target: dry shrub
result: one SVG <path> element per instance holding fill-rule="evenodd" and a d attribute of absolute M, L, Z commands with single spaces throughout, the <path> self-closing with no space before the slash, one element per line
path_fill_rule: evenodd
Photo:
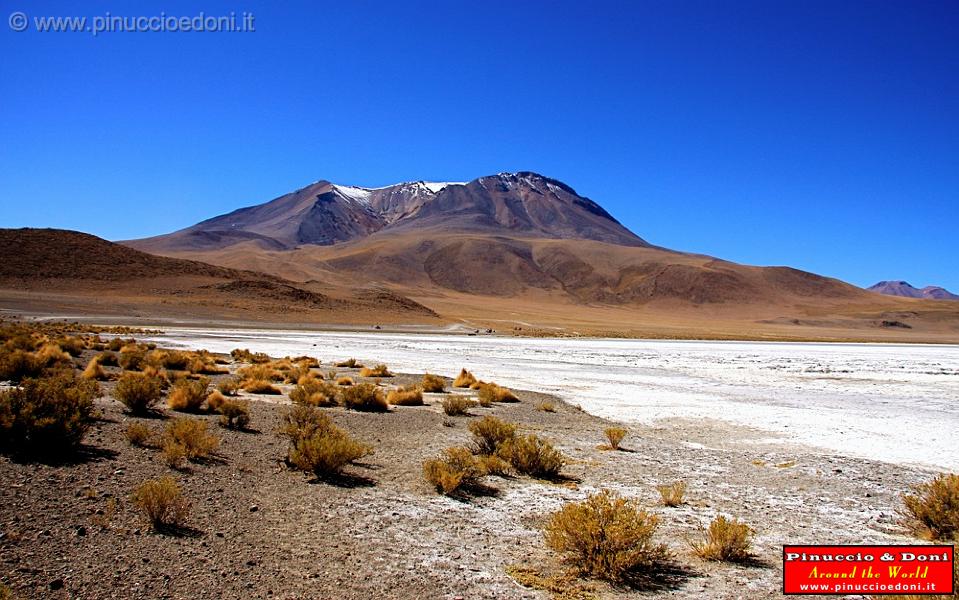
<path fill-rule="evenodd" d="M 100 365 L 107 366 L 111 366 L 115 367 L 119 366 L 118 358 L 114 352 L 108 351 L 104 351 L 96 356 Z"/>
<path fill-rule="evenodd" d="M 422 390 L 429 393 L 441 393 L 445 391 L 445 381 L 442 377 L 427 373 L 423 377 L 421 384 Z"/>
<path fill-rule="evenodd" d="M 189 353 L 171 350 L 153 350 L 148 352 L 145 358 L 147 363 L 156 367 L 171 370 L 183 371 L 188 370 L 193 358 Z"/>
<path fill-rule="evenodd" d="M 206 399 L 207 410 L 211 412 L 218 412 L 227 399 L 219 390 L 214 390 L 209 393 Z"/>
<path fill-rule="evenodd" d="M 152 432 L 149 427 L 142 423 L 135 422 L 128 425 L 125 431 L 125 435 L 129 443 L 134 446 L 141 447 L 147 447 L 152 436 Z"/>
<path fill-rule="evenodd" d="M 455 379 L 453 383 L 453 387 L 462 388 L 467 388 L 478 382 L 474 375 L 464 368 L 463 368 L 459 374 Z"/>
<path fill-rule="evenodd" d="M 245 402 L 237 400 L 230 399 L 224 401 L 220 406 L 218 410 L 220 414 L 220 425 L 230 429 L 245 430 L 249 424 L 250 419 L 249 410 L 249 404 Z"/>
<path fill-rule="evenodd" d="M 206 355 L 201 355 L 192 359 L 188 365 L 188 369 L 192 374 L 214 375 L 230 373 L 228 369 L 218 366 L 214 357 Z"/>
<path fill-rule="evenodd" d="M 20 349 L 6 350 L 0 351 L 0 381 L 10 381 L 17 382 L 27 378 L 35 378 L 40 376 L 43 372 L 45 367 L 34 353 Z"/>
<path fill-rule="evenodd" d="M 335 363 L 334 366 L 340 368 L 362 368 L 365 366 L 358 362 L 355 358 L 349 358 L 347 360 Z"/>
<path fill-rule="evenodd" d="M 481 455 L 477 457 L 478 462 L 481 466 L 486 474 L 491 475 L 504 477 L 512 475 L 513 470 L 509 462 L 497 455 Z"/>
<path fill-rule="evenodd" d="M 310 379 L 305 382 L 294 387 L 289 394 L 291 401 L 297 404 L 301 404 L 315 406 L 332 406 L 336 404 L 337 388 L 327 382 L 314 379 Z"/>
<path fill-rule="evenodd" d="M 388 369 L 387 365 L 383 364 L 378 364 L 371 368 L 365 367 L 361 369 L 360 374 L 361 377 L 365 377 L 384 378 L 393 377 L 393 374 Z"/>
<path fill-rule="evenodd" d="M 240 381 L 234 377 L 226 378 L 220 381 L 217 385 L 217 390 L 225 396 L 236 396 L 240 388 Z"/>
<path fill-rule="evenodd" d="M 735 519 L 729 519 L 721 515 L 714 519 L 703 533 L 704 537 L 699 541 L 689 542 L 696 555 L 705 560 L 714 561 L 737 562 L 744 562 L 750 559 L 751 540 L 753 533 L 749 526 Z"/>
<path fill-rule="evenodd" d="M 453 447 L 444 450 L 442 457 L 426 460 L 423 465 L 424 475 L 428 482 L 436 488 L 437 492 L 447 495 L 456 495 L 471 487 L 475 487 L 485 472 L 480 464 L 467 447 Z"/>
<path fill-rule="evenodd" d="M 547 441 L 533 434 L 523 436 L 517 436 L 509 440 L 499 449 L 498 454 L 509 461 L 515 470 L 520 473 L 543 479 L 553 479 L 558 477 L 561 469 L 565 462 L 564 456 Z"/>
<path fill-rule="evenodd" d="M 445 397 L 442 402 L 442 406 L 445 414 L 449 416 L 465 416 L 469 415 L 469 409 L 474 406 L 474 402 L 468 398 L 459 395 L 451 394 Z"/>
<path fill-rule="evenodd" d="M 162 394 L 161 384 L 159 378 L 135 372 L 126 372 L 119 379 L 113 391 L 114 398 L 126 406 L 131 413 L 140 415 L 148 413 L 159 400 Z"/>
<path fill-rule="evenodd" d="M 609 447 L 614 450 L 619 450 L 621 441 L 624 439 L 627 434 L 627 429 L 620 427 L 610 427 L 605 429 L 604 433 L 609 443 Z"/>
<path fill-rule="evenodd" d="M 915 536 L 928 540 L 959 540 L 959 474 L 940 474 L 930 481 L 913 486 L 911 494 L 904 494 L 902 498 L 903 506 L 899 511 L 902 518 L 902 523 Z"/>
<path fill-rule="evenodd" d="M 384 412 L 388 410 L 388 405 L 381 390 L 375 385 L 368 383 L 364 383 L 342 389 L 340 393 L 343 405 L 349 409 L 361 411 L 376 412 Z"/>
<path fill-rule="evenodd" d="M 476 453 L 484 455 L 495 455 L 509 442 L 515 438 L 517 426 L 493 416 L 486 416 L 469 423 L 468 428 L 473 436 L 473 447 Z"/>
<path fill-rule="evenodd" d="M 246 380 L 241 387 L 246 391 L 253 394 L 264 394 L 277 395 L 282 394 L 282 391 L 271 383 L 270 381 L 261 379 L 256 379 L 252 380 Z"/>
<path fill-rule="evenodd" d="M 292 359 L 292 362 L 302 367 L 307 368 L 319 368 L 321 364 L 319 360 L 314 357 L 307 356 L 299 356 Z"/>
<path fill-rule="evenodd" d="M 685 493 L 688 485 L 683 481 L 677 481 L 668 485 L 661 485 L 657 486 L 657 490 L 659 491 L 663 505 L 669 507 L 674 507 L 682 505 L 685 501 Z"/>
<path fill-rule="evenodd" d="M 336 383 L 337 385 L 346 387 L 354 385 L 354 381 L 351 377 L 343 376 L 336 378 Z"/>
<path fill-rule="evenodd" d="M 654 542 L 653 537 L 659 524 L 658 517 L 639 508 L 636 502 L 605 490 L 589 496 L 584 502 L 568 504 L 550 517 L 545 529 L 546 544 L 553 550 L 561 553 L 583 573 L 590 576 L 615 582 L 629 581 L 634 578 L 651 574 L 670 557 L 666 546 Z"/>
<path fill-rule="evenodd" d="M 155 531 L 162 532 L 183 526 L 189 514 L 189 504 L 183 496 L 180 487 L 172 477 L 164 477 L 156 480 L 148 480 L 139 486 L 134 492 L 131 497 L 132 502 L 141 509 Z"/>
<path fill-rule="evenodd" d="M 209 379 L 204 377 L 198 380 L 179 379 L 175 382 L 167 400 L 169 408 L 175 411 L 195 413 L 199 411 L 208 395 Z"/>
<path fill-rule="evenodd" d="M 60 337 L 55 341 L 55 345 L 68 354 L 73 357 L 79 357 L 87 346 L 82 338 L 72 336 Z"/>
<path fill-rule="evenodd" d="M 203 420 L 185 417 L 179 417 L 168 423 L 162 442 L 162 446 L 165 454 L 169 452 L 172 457 L 182 452 L 183 458 L 190 461 L 198 461 L 208 458 L 217 448 L 219 444 L 219 439 L 208 432 L 207 423 Z"/>
<path fill-rule="evenodd" d="M 319 478 L 334 476 L 340 473 L 345 466 L 372 453 L 372 448 L 366 444 L 356 441 L 334 424 L 331 418 L 314 407 L 302 405 L 297 405 L 284 416 L 281 433 L 289 437 L 290 441 L 287 462 L 295 468 L 312 473 Z"/>
<path fill-rule="evenodd" d="M 130 346 L 128 345 L 120 349 L 119 365 L 122 369 L 132 371 L 141 371 L 146 364 L 146 355 L 147 353 L 145 349 L 135 345 Z"/>
<path fill-rule="evenodd" d="M 266 363 L 262 364 L 256 364 L 242 368 L 237 371 L 237 375 L 243 380 L 243 382 L 260 380 L 271 381 L 283 381 L 285 377 L 278 369 L 274 368 L 273 363 Z"/>
<path fill-rule="evenodd" d="M 24 379 L 20 386 L 0 392 L 0 449 L 14 453 L 41 456 L 57 457 L 71 453 L 78 448 L 89 425 L 89 419 L 93 409 L 93 400 L 100 393 L 98 384 L 94 381 L 77 379 L 72 371 L 64 371 L 42 379 Z"/>
<path fill-rule="evenodd" d="M 553 413 L 555 412 L 555 405 L 551 402 L 547 401 L 543 401 L 536 405 L 535 407 L 537 411 Z"/>
<path fill-rule="evenodd" d="M 518 398 L 511 390 L 494 383 L 489 383 L 479 382 L 476 387 L 480 401 L 489 403 L 498 402 L 519 402 Z"/>
<path fill-rule="evenodd" d="M 389 391 L 387 395 L 387 402 L 392 405 L 405 406 L 420 406 L 424 404 L 423 399 L 423 391 L 417 385 L 409 385 Z"/>

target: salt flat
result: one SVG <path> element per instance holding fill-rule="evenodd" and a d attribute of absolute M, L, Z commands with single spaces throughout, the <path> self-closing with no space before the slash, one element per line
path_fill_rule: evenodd
<path fill-rule="evenodd" d="M 151 339 L 168 346 L 202 348 L 225 353 L 238 346 L 276 356 L 310 354 L 327 363 L 353 356 L 367 362 L 381 361 L 400 372 L 429 372 L 452 375 L 464 366 L 481 378 L 518 388 L 551 393 L 596 415 L 631 422 L 652 422 L 669 418 L 718 419 L 769 432 L 764 442 L 802 443 L 845 455 L 899 463 L 959 470 L 959 346 L 929 345 L 780 343 L 596 339 L 551 339 L 407 334 L 167 328 L 165 334 Z"/>

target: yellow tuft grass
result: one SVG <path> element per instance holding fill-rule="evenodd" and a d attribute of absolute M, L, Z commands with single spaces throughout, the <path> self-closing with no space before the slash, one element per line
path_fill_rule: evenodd
<path fill-rule="evenodd" d="M 474 407 L 474 402 L 468 398 L 458 395 L 452 394 L 446 396 L 442 402 L 442 407 L 446 415 L 451 416 L 465 416 L 469 414 L 469 408 Z"/>
<path fill-rule="evenodd" d="M 737 520 L 720 515 L 713 520 L 703 534 L 703 540 L 690 542 L 693 552 L 702 559 L 712 561 L 737 562 L 745 562 L 751 558 L 750 548 L 753 531 L 748 525 Z"/>
<path fill-rule="evenodd" d="M 657 489 L 661 497 L 662 504 L 667 507 L 674 507 L 682 505 L 685 501 L 685 493 L 688 485 L 683 481 L 677 481 L 668 485 L 658 485 Z"/>
<path fill-rule="evenodd" d="M 379 378 L 384 378 L 393 377 L 393 374 L 388 369 L 386 364 L 378 364 L 371 368 L 365 367 L 361 369 L 360 376 L 364 377 Z"/>
<path fill-rule="evenodd" d="M 423 465 L 424 476 L 437 492 L 447 495 L 457 495 L 478 484 L 480 478 L 485 474 L 484 470 L 467 447 L 452 447 L 443 451 L 443 456 L 425 461 Z"/>
<path fill-rule="evenodd" d="M 343 388 L 340 393 L 343 406 L 349 409 L 361 411 L 374 412 L 384 412 L 388 410 L 388 405 L 381 390 L 375 385 L 367 383 L 357 385 Z"/>
<path fill-rule="evenodd" d="M 455 379 L 453 383 L 453 387 L 462 388 L 468 388 L 478 381 L 472 373 L 463 368 L 459 374 Z"/>
<path fill-rule="evenodd" d="M 407 406 L 420 406 L 424 404 L 423 399 L 423 393 L 422 389 L 415 385 L 411 385 L 402 387 L 389 391 L 386 398 L 388 403 L 392 405 Z"/>
<path fill-rule="evenodd" d="M 959 474 L 940 474 L 930 481 L 912 486 L 912 492 L 902 495 L 903 506 L 900 510 L 901 522 L 914 536 L 927 540 L 959 540 Z"/>
<path fill-rule="evenodd" d="M 423 377 L 421 384 L 422 390 L 429 393 L 441 393 L 445 391 L 445 381 L 442 377 L 427 373 Z"/>
<path fill-rule="evenodd" d="M 609 443 L 609 447 L 614 450 L 619 450 L 621 441 L 624 439 L 627 434 L 627 429 L 620 427 L 612 427 L 605 429 L 604 433 Z"/>
<path fill-rule="evenodd" d="M 172 477 L 164 477 L 156 480 L 148 480 L 139 486 L 131 496 L 132 503 L 141 509 L 155 531 L 161 532 L 178 527 L 183 526 L 189 513 L 189 504 L 183 496 L 180 487 Z"/>

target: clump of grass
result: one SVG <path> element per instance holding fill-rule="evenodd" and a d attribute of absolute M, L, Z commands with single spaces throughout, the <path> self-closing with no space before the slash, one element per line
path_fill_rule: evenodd
<path fill-rule="evenodd" d="M 114 352 L 110 351 L 105 351 L 95 356 L 101 366 L 111 366 L 115 367 L 119 366 L 119 361 L 117 356 Z"/>
<path fill-rule="evenodd" d="M 751 558 L 750 550 L 753 531 L 748 525 L 737 520 L 720 515 L 714 519 L 703 533 L 703 540 L 690 542 L 693 552 L 702 559 L 712 561 L 737 562 L 745 562 Z"/>
<path fill-rule="evenodd" d="M 231 429 L 244 430 L 248 427 L 250 419 L 249 408 L 249 403 L 233 399 L 229 399 L 221 404 L 218 411 L 221 414 L 219 422 L 221 426 Z"/>
<path fill-rule="evenodd" d="M 445 391 L 445 381 L 442 377 L 427 373 L 423 377 L 421 384 L 422 390 L 429 393 L 441 393 Z"/>
<path fill-rule="evenodd" d="M 387 364 L 378 364 L 371 368 L 367 367 L 362 368 L 360 372 L 360 377 L 383 378 L 387 378 L 395 376 L 388 370 Z"/>
<path fill-rule="evenodd" d="M 485 472 L 480 464 L 467 447 L 453 447 L 445 450 L 441 457 L 425 461 L 423 465 L 424 475 L 427 480 L 438 492 L 448 496 L 457 495 L 469 488 L 476 486 Z"/>
<path fill-rule="evenodd" d="M 354 385 L 354 381 L 353 378 L 346 376 L 343 376 L 336 378 L 336 384 L 340 386 L 346 387 Z"/>
<path fill-rule="evenodd" d="M 75 378 L 73 371 L 65 371 L 40 379 L 24 379 L 18 387 L 0 391 L 0 449 L 11 453 L 38 456 L 62 457 L 73 453 L 80 445 L 89 425 L 89 419 L 93 410 L 93 400 L 100 393 L 98 384 L 94 381 Z"/>
<path fill-rule="evenodd" d="M 668 485 L 660 485 L 656 487 L 660 494 L 663 505 L 667 507 L 674 507 L 682 505 L 685 501 L 685 493 L 688 485 L 683 481 L 677 481 Z"/>
<path fill-rule="evenodd" d="M 914 536 L 929 540 L 959 540 L 959 474 L 940 474 L 930 481 L 913 486 L 912 492 L 902 495 L 903 506 L 900 510 L 901 522 Z"/>
<path fill-rule="evenodd" d="M 0 354 L 0 381 L 10 381 L 17 382 L 27 378 L 35 378 L 40 376 L 43 372 L 45 367 L 37 356 L 31 352 L 21 349 L 14 349 L 10 350 L 4 349 Z"/>
<path fill-rule="evenodd" d="M 131 496 L 132 503 L 141 509 L 154 530 L 158 532 L 164 532 L 183 526 L 189 514 L 189 504 L 182 494 L 180 487 L 172 477 L 165 477 L 154 480 L 148 480 L 139 486 Z"/>
<path fill-rule="evenodd" d="M 543 401 L 536 405 L 535 407 L 537 411 L 553 413 L 555 412 L 555 405 L 551 402 L 547 401 Z"/>
<path fill-rule="evenodd" d="M 146 349 L 137 345 L 128 345 L 120 348 L 119 366 L 123 369 L 129 371 L 140 371 L 146 364 Z"/>
<path fill-rule="evenodd" d="M 442 407 L 446 416 L 465 416 L 469 415 L 469 410 L 474 404 L 474 402 L 468 398 L 454 394 L 450 394 L 445 397 L 442 402 Z"/>
<path fill-rule="evenodd" d="M 340 393 L 343 406 L 349 409 L 361 411 L 374 412 L 384 412 L 388 410 L 388 405 L 381 390 L 375 385 L 367 383 L 357 385 L 343 388 Z"/>
<path fill-rule="evenodd" d="M 175 411 L 197 413 L 208 396 L 209 379 L 203 377 L 198 380 L 180 379 L 175 382 L 167 400 L 169 408 Z"/>
<path fill-rule="evenodd" d="M 160 399 L 162 392 L 161 384 L 159 378 L 136 372 L 126 372 L 119 379 L 113 391 L 114 398 L 124 404 L 131 413 L 138 415 L 143 415 L 149 413 Z"/>
<path fill-rule="evenodd" d="M 423 390 L 415 385 L 411 385 L 402 387 L 389 391 L 387 395 L 387 402 L 392 405 L 405 406 L 420 406 L 424 404 L 423 399 Z"/>
<path fill-rule="evenodd" d="M 150 428 L 143 423 L 133 422 L 126 427 L 125 434 L 126 438 L 131 445 L 139 447 L 148 447 L 152 436 L 152 432 Z"/>
<path fill-rule="evenodd" d="M 517 436 L 511 439 L 502 446 L 497 453 L 508 460 L 513 467 L 519 473 L 542 479 L 554 479 L 558 477 L 561 469 L 565 462 L 565 457 L 547 441 L 533 434 L 523 436 Z"/>
<path fill-rule="evenodd" d="M 338 368 L 363 368 L 365 367 L 354 358 L 349 358 L 347 360 L 335 363 L 334 366 Z"/>
<path fill-rule="evenodd" d="M 214 413 L 219 412 L 220 407 L 227 401 L 227 397 L 223 395 L 219 389 L 215 389 L 207 395 L 206 402 L 207 406 L 207 410 Z"/>
<path fill-rule="evenodd" d="M 271 358 L 264 353 L 253 353 L 247 349 L 240 349 L 238 348 L 231 351 L 230 354 L 233 359 L 238 362 L 243 362 L 257 364 L 270 362 Z"/>
<path fill-rule="evenodd" d="M 290 400 L 296 404 L 316 406 L 332 406 L 336 405 L 337 388 L 327 382 L 314 379 L 310 379 L 298 385 L 290 392 Z"/>
<path fill-rule="evenodd" d="M 244 390 L 252 394 L 258 394 L 279 395 L 283 392 L 269 381 L 262 379 L 254 379 L 245 381 L 242 386 Z"/>
<path fill-rule="evenodd" d="M 609 443 L 609 447 L 613 450 L 619 450 L 621 441 L 624 439 L 627 434 L 627 429 L 620 427 L 610 427 L 605 429 L 604 433 Z"/>
<path fill-rule="evenodd" d="M 585 575 L 614 582 L 625 582 L 638 576 L 653 574 L 670 557 L 666 546 L 655 542 L 653 538 L 659 524 L 658 517 L 639 508 L 636 502 L 605 490 L 589 496 L 584 502 L 568 504 L 550 517 L 545 528 L 545 537 L 548 547 L 561 553 Z"/>
<path fill-rule="evenodd" d="M 468 388 L 478 381 L 472 373 L 463 368 L 459 374 L 455 379 L 453 383 L 453 387 L 462 388 Z"/>
<path fill-rule="evenodd" d="M 162 446 L 165 456 L 170 458 L 181 456 L 187 460 L 194 462 L 209 458 L 219 445 L 219 439 L 208 432 L 207 424 L 204 420 L 185 417 L 180 417 L 169 422 L 163 437 Z"/>
<path fill-rule="evenodd" d="M 518 397 L 510 390 L 497 384 L 480 382 L 477 385 L 479 399 L 488 403 L 499 402 L 519 402 Z"/>
<path fill-rule="evenodd" d="M 493 416 L 487 416 L 470 422 L 468 428 L 473 436 L 473 447 L 476 453 L 483 455 L 496 455 L 504 446 L 515 438 L 517 426 Z"/>
<path fill-rule="evenodd" d="M 344 431 L 335 425 L 330 417 L 311 406 L 297 405 L 285 415 L 281 433 L 287 436 L 290 440 L 287 462 L 297 469 L 312 473 L 319 478 L 334 476 L 340 474 L 345 466 L 373 452 L 369 445 L 355 440 Z"/>

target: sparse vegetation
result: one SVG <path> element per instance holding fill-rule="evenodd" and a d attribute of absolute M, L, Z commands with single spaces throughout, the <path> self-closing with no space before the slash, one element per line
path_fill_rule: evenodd
<path fill-rule="evenodd" d="M 361 368 L 365 367 L 354 358 L 349 358 L 347 360 L 335 363 L 334 366 L 338 368 Z"/>
<path fill-rule="evenodd" d="M 669 507 L 674 507 L 682 505 L 685 501 L 685 494 L 687 486 L 684 481 L 677 481 L 668 485 L 660 485 L 656 487 L 660 494 L 663 505 Z"/>
<path fill-rule="evenodd" d="M 376 412 L 384 412 L 388 410 L 388 404 L 384 398 L 383 393 L 377 386 L 369 383 L 365 383 L 341 389 L 340 395 L 344 406 L 349 409 L 361 411 Z"/>
<path fill-rule="evenodd" d="M 477 380 L 472 373 L 463 368 L 459 374 L 455 379 L 453 383 L 453 387 L 462 388 L 468 388 L 477 382 Z"/>
<path fill-rule="evenodd" d="M 555 412 L 555 405 L 551 402 L 547 401 L 543 401 L 536 405 L 536 410 L 538 411 L 551 413 Z"/>
<path fill-rule="evenodd" d="M 234 377 L 221 380 L 217 385 L 217 390 L 225 396 L 236 396 L 240 388 L 240 382 Z"/>
<path fill-rule="evenodd" d="M 135 490 L 131 497 L 132 502 L 141 509 L 155 531 L 163 532 L 183 526 L 189 514 L 189 504 L 183 496 L 180 487 L 172 477 L 164 477 L 159 479 L 146 481 Z"/>
<path fill-rule="evenodd" d="M 219 412 L 221 407 L 228 399 L 217 389 L 216 389 L 209 393 L 206 399 L 207 410 L 214 413 Z"/>
<path fill-rule="evenodd" d="M 749 526 L 737 520 L 720 515 L 713 520 L 704 532 L 702 540 L 690 542 L 693 552 L 702 559 L 712 561 L 737 562 L 746 562 L 751 556 L 750 551 L 753 532 Z"/>
<path fill-rule="evenodd" d="M 169 408 L 175 411 L 195 413 L 199 411 L 208 395 L 209 380 L 204 377 L 198 380 L 180 379 L 175 382 L 167 400 Z"/>
<path fill-rule="evenodd" d="M 670 557 L 666 546 L 655 542 L 653 538 L 659 524 L 658 517 L 639 508 L 636 502 L 605 490 L 589 496 L 584 502 L 568 504 L 550 517 L 545 529 L 545 537 L 548 547 L 562 554 L 585 575 L 616 582 L 625 582 L 639 576 L 651 574 Z"/>
<path fill-rule="evenodd" d="M 476 486 L 485 471 L 469 449 L 464 447 L 454 447 L 444 450 L 442 457 L 426 460 L 423 465 L 424 475 L 428 482 L 440 493 L 447 495 L 456 495 L 471 487 Z"/>
<path fill-rule="evenodd" d="M 504 446 L 515 438 L 517 426 L 493 416 L 486 416 L 470 422 L 468 428 L 473 436 L 473 445 L 476 453 L 489 456 L 497 454 Z"/>
<path fill-rule="evenodd" d="M 442 406 L 445 414 L 449 416 L 465 416 L 469 414 L 469 409 L 474 405 L 473 401 L 468 398 L 454 394 L 450 394 L 445 397 L 442 402 Z"/>
<path fill-rule="evenodd" d="M 499 402 L 519 402 L 518 397 L 510 390 L 497 384 L 480 382 L 477 385 L 479 399 L 488 403 Z"/>
<path fill-rule="evenodd" d="M 395 376 L 388 370 L 387 365 L 383 364 L 378 364 L 371 368 L 365 367 L 360 370 L 360 377 L 381 378 L 387 378 Z"/>
<path fill-rule="evenodd" d="M 354 381 L 353 378 L 346 376 L 342 376 L 335 379 L 337 385 L 346 387 L 354 385 Z"/>
<path fill-rule="evenodd" d="M 387 395 L 387 402 L 392 405 L 405 406 L 419 406 L 424 404 L 423 399 L 423 393 L 422 389 L 415 385 L 409 385 L 389 391 Z"/>
<path fill-rule="evenodd" d="M 564 456 L 547 441 L 533 434 L 523 436 L 516 436 L 508 441 L 499 449 L 498 454 L 507 459 L 517 472 L 534 477 L 545 479 L 554 479 L 558 477 L 561 469 L 565 462 Z"/>
<path fill-rule="evenodd" d="M 624 439 L 627 434 L 627 429 L 620 427 L 610 427 L 605 429 L 604 433 L 609 443 L 609 447 L 613 450 L 619 450 L 621 441 Z"/>
<path fill-rule="evenodd" d="M 108 375 L 101 365 L 100 362 L 99 356 L 94 356 L 88 363 L 86 367 L 81 374 L 81 378 L 91 380 L 105 381 L 109 379 Z"/>
<path fill-rule="evenodd" d="M 152 436 L 152 432 L 150 428 L 143 423 L 133 422 L 128 425 L 125 431 L 126 438 L 131 445 L 139 447 L 147 447 Z"/>
<path fill-rule="evenodd" d="M 900 510 L 902 523 L 914 536 L 927 540 L 959 540 L 959 474 L 940 474 L 930 481 L 913 486 L 912 492 L 902 495 L 903 506 Z"/>
<path fill-rule="evenodd" d="M 356 441 L 334 424 L 331 418 L 314 407 L 302 405 L 298 405 L 285 415 L 281 432 L 291 440 L 287 460 L 289 464 L 298 469 L 312 473 L 319 478 L 334 476 L 340 473 L 345 466 L 373 452 L 372 448 L 366 444 Z"/>
<path fill-rule="evenodd" d="M 441 393 L 445 391 L 445 381 L 442 377 L 427 373 L 423 377 L 421 384 L 423 392 L 432 393 Z"/>
<path fill-rule="evenodd" d="M 185 417 L 179 417 L 168 423 L 163 437 L 162 446 L 165 456 L 173 457 L 180 456 L 190 461 L 199 461 L 207 458 L 219 447 L 219 439 L 208 432 L 207 423 L 200 419 Z"/>
<path fill-rule="evenodd" d="M 244 390 L 252 394 L 258 394 L 279 395 L 283 392 L 269 381 L 262 379 L 254 379 L 245 381 L 242 386 Z"/>
<path fill-rule="evenodd" d="M 114 398 L 124 404 L 131 413 L 141 415 L 149 413 L 162 395 L 161 381 L 156 377 L 136 372 L 126 372 L 119 379 L 113 391 Z"/>
<path fill-rule="evenodd" d="M 99 386 L 95 381 L 79 379 L 70 370 L 40 379 L 26 379 L 17 387 L 0 392 L 0 449 L 7 452 L 37 456 L 62 457 L 75 451 L 80 445 L 89 425 L 89 421 L 93 408 L 93 399 L 99 395 Z"/>

